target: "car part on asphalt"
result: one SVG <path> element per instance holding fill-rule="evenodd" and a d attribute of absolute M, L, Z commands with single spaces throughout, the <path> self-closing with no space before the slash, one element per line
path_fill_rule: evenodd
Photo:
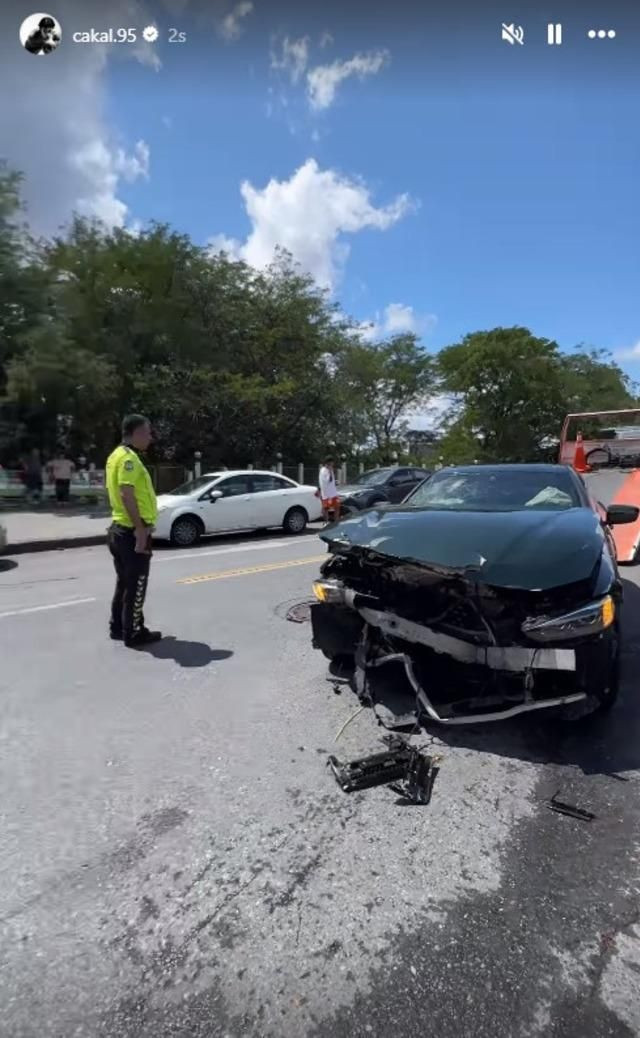
<path fill-rule="evenodd" d="M 402 782 L 390 784 L 390 789 L 396 793 L 404 800 L 419 805 L 426 805 L 430 803 L 434 786 L 439 770 L 440 758 L 427 756 L 414 749 L 410 760 L 405 778 Z"/>
<path fill-rule="evenodd" d="M 593 820 L 597 817 L 594 813 L 564 802 L 557 799 L 559 791 L 548 801 L 546 806 L 555 812 L 583 821 L 589 822 Z"/>
<path fill-rule="evenodd" d="M 565 465 L 504 465 L 442 470 L 415 492 L 426 501 L 357 515 L 319 534 L 331 551 L 313 588 L 317 601 L 312 608 L 313 644 L 328 658 L 354 661 L 354 688 L 361 701 L 373 706 L 379 722 L 384 725 L 368 682 L 377 668 L 394 667 L 402 690 L 416 703 L 414 725 L 424 719 L 447 725 L 494 721 L 527 712 L 558 709 L 576 719 L 610 708 L 617 698 L 622 584 L 616 565 L 610 524 L 635 521 L 639 510 L 605 510 L 590 499 L 581 479 Z M 451 499 L 439 500 L 441 482 L 449 481 Z M 384 726 L 394 731 L 408 726 L 406 718 Z"/>
<path fill-rule="evenodd" d="M 348 793 L 387 784 L 404 799 L 417 804 L 429 804 L 434 783 L 438 772 L 438 759 L 427 756 L 418 748 L 410 746 L 406 741 L 395 738 L 386 739 L 388 750 L 344 763 L 334 756 L 328 757 L 328 764 L 342 790 Z"/>

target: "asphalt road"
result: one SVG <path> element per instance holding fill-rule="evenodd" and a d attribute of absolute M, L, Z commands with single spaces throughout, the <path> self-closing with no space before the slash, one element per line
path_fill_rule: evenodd
<path fill-rule="evenodd" d="M 158 551 L 154 561 L 146 619 L 174 636 L 148 652 L 132 652 L 105 638 L 112 579 L 107 551 L 97 547 L 0 561 L 0 1035 L 12 1038 L 224 1038 L 356 1038 L 410 1035 L 593 1038 L 640 1036 L 639 692 L 640 590 L 628 586 L 624 695 L 610 719 L 595 730 L 562 731 L 539 720 L 428 735 L 443 758 L 431 806 L 403 808 L 386 788 L 344 795 L 325 766 L 328 752 L 350 757 L 380 748 L 380 732 L 367 710 L 353 719 L 336 745 L 336 734 L 358 705 L 348 691 L 337 696 L 325 679 L 325 661 L 310 648 L 310 627 L 285 621 L 286 606 L 307 599 L 323 548 L 315 537 L 215 541 L 190 552 Z M 552 813 L 544 804 L 555 791 L 598 816 L 589 824 Z"/>

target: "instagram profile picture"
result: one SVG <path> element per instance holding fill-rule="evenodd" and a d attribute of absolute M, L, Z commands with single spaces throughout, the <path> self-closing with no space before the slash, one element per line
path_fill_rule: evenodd
<path fill-rule="evenodd" d="M 23 20 L 19 32 L 20 41 L 25 50 L 32 54 L 41 55 L 49 54 L 59 46 L 61 39 L 61 27 L 56 18 L 46 13 L 34 13 Z"/>

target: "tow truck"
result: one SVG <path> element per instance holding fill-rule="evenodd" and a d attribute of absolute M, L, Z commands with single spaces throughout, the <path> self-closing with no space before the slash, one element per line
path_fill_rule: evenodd
<path fill-rule="evenodd" d="M 559 463 L 573 466 L 582 476 L 592 497 L 606 507 L 612 504 L 625 504 L 640 507 L 640 424 L 634 425 L 633 420 L 639 421 L 640 409 L 576 413 L 568 414 L 563 423 L 559 446 Z M 633 564 L 638 561 L 640 546 L 640 519 L 633 523 L 614 527 L 612 532 L 619 563 Z"/>

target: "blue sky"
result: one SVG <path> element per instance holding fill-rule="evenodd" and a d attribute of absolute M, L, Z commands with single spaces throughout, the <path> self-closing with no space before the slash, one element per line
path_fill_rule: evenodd
<path fill-rule="evenodd" d="M 280 5 L 256 0 L 252 11 L 230 3 L 198 8 L 186 1 L 177 14 L 158 4 L 147 5 L 143 14 L 159 26 L 161 37 L 152 49 L 161 63 L 113 59 L 112 48 L 95 81 L 99 125 L 111 157 L 110 212 L 116 195 L 126 222 L 167 221 L 199 242 L 214 240 L 259 265 L 278 239 L 330 287 L 346 311 L 359 321 L 373 321 L 379 333 L 414 326 L 432 350 L 457 340 L 465 333 L 498 325 L 522 324 L 570 349 L 580 343 L 611 349 L 631 375 L 640 377 L 639 239 L 640 103 L 640 18 L 612 5 L 511 5 L 480 4 L 427 14 L 417 3 Z M 107 14 L 65 0 L 65 45 L 72 28 L 115 23 L 117 8 Z M 510 46 L 499 38 L 502 20 L 524 26 L 524 46 Z M 563 46 L 547 45 L 547 21 L 563 22 Z M 588 40 L 587 29 L 616 29 L 616 40 Z M 166 34 L 171 25 L 188 35 L 185 44 L 168 44 Z M 79 47 L 45 60 L 80 61 Z M 126 162 L 140 140 L 142 170 Z M 52 73 L 39 66 L 40 91 Z"/>

